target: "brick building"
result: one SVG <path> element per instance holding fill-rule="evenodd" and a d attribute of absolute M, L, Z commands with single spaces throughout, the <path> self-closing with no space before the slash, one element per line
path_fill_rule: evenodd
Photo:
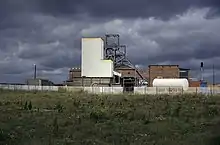
<path fill-rule="evenodd" d="M 189 82 L 189 86 L 192 87 L 200 87 L 201 82 L 198 80 L 194 81 L 196 80 L 191 80 L 190 78 Z"/>
<path fill-rule="evenodd" d="M 108 82 L 114 85 L 122 84 L 123 86 L 126 85 L 135 86 L 133 85 L 138 85 L 139 80 L 143 78 L 142 74 L 138 71 L 133 68 L 131 68 L 126 66 L 122 66 L 117 68 L 116 67 L 116 71 L 122 74 L 122 77 L 117 80 L 119 81 L 114 81 L 118 79 L 116 78 L 108 78 L 107 80 L 104 78 L 85 78 L 81 77 L 81 69 L 79 68 L 73 68 L 69 70 L 69 77 L 67 81 L 66 82 L 67 85 L 75 86 L 79 86 L 84 85 L 96 83 L 103 83 L 104 81 L 105 85 L 107 81 Z"/>
<path fill-rule="evenodd" d="M 75 77 L 76 78 L 81 78 L 81 69 L 79 68 L 71 68 L 69 71 L 69 81 L 73 81 Z"/>
<path fill-rule="evenodd" d="M 122 78 L 124 78 L 124 80 L 128 79 L 133 78 L 135 82 L 135 84 L 137 83 L 139 79 L 144 79 L 148 81 L 149 86 L 152 86 L 152 83 L 155 78 L 184 78 L 189 79 L 189 69 L 179 68 L 179 65 L 149 65 L 149 67 L 147 71 L 141 70 L 135 71 L 135 69 L 126 66 L 122 66 L 118 68 L 116 68 L 116 71 L 122 74 Z M 79 68 L 71 68 L 69 72 L 69 82 L 81 81 L 82 80 L 81 75 L 81 69 Z M 189 80 L 191 84 L 191 82 L 192 82 L 192 86 L 197 86 L 197 84 Z"/>
<path fill-rule="evenodd" d="M 148 77 L 149 86 L 152 86 L 152 83 L 155 78 L 184 78 L 188 79 L 189 77 L 189 69 L 187 69 L 179 68 L 179 65 L 149 65 L 148 71 L 149 79 Z"/>
<path fill-rule="evenodd" d="M 129 85 L 127 86 L 131 87 L 133 86 L 137 86 L 139 85 L 139 81 L 143 79 L 144 79 L 142 73 L 138 70 L 133 69 L 135 68 L 131 68 L 126 66 L 123 66 L 116 68 L 116 71 L 122 74 L 122 78 L 121 81 L 123 86 Z"/>
<path fill-rule="evenodd" d="M 126 67 L 120 67 L 115 70 L 120 73 L 121 73 L 123 77 L 131 77 L 140 78 L 141 77 L 137 71 L 135 71 L 135 69 L 128 67 L 124 66 Z"/>

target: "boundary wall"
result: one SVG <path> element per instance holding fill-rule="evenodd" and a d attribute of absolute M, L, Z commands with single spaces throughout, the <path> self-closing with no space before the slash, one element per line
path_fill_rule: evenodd
<path fill-rule="evenodd" d="M 123 94 L 123 87 L 84 87 L 64 86 L 43 86 L 23 85 L 1 85 L 0 83 L 0 89 L 10 90 L 14 90 L 14 91 L 18 90 L 29 91 L 61 91 L 74 92 L 85 91 L 89 93 L 96 94 Z M 186 90 L 184 92 L 183 88 L 177 87 L 134 87 L 134 92 L 131 93 L 134 94 L 220 94 L 220 88 L 218 87 L 209 87 L 205 88 L 197 87 L 190 87 Z"/>

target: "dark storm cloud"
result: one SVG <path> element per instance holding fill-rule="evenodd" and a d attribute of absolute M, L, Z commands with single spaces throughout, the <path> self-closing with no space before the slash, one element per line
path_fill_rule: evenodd
<path fill-rule="evenodd" d="M 80 28 L 86 24 L 78 24 L 81 22 L 75 22 L 70 19 L 57 18 L 53 16 L 50 16 L 37 13 L 19 13 L 7 18 L 0 24 L 0 69 L 0 73 L 2 80 L 12 80 L 4 76 L 9 76 L 9 74 L 20 78 L 27 78 L 32 77 L 32 73 L 27 73 L 33 70 L 33 64 L 37 64 L 39 74 L 45 74 L 43 75 L 53 76 L 50 74 L 54 74 L 52 79 L 59 80 L 61 79 L 66 80 L 66 72 L 64 72 L 65 76 L 60 75 L 57 79 L 56 70 L 58 69 L 67 67 L 68 68 L 80 63 L 79 60 L 80 57 L 78 53 L 80 49 L 75 47 L 80 45 L 80 41 L 78 41 L 79 44 L 73 43 L 80 38 L 78 35 Z M 50 73 L 39 73 L 41 72 L 50 70 Z"/>
<path fill-rule="evenodd" d="M 211 7 L 219 9 L 220 5 L 219 0 L 168 0 L 164 1 L 158 0 L 140 0 L 132 1 L 122 0 L 118 1 L 114 0 L 109 1 L 97 0 L 88 1 L 84 0 L 25 0 L 21 0 L 17 1 L 11 0 L 2 0 L 0 3 L 0 10 L 1 16 L 12 15 L 18 12 L 40 12 L 56 16 L 65 16 L 74 15 L 78 13 L 87 13 L 92 16 L 99 17 L 114 17 L 121 18 L 125 17 L 129 18 L 134 17 L 146 17 L 153 16 L 162 18 L 171 16 L 176 14 L 181 13 L 192 7 Z"/>
<path fill-rule="evenodd" d="M 219 0 L 168 0 L 164 1 L 158 0 L 140 0 L 132 1 L 122 0 L 118 1 L 114 0 L 109 1 L 97 0 L 90 1 L 82 0 L 46 0 L 48 1 L 43 0 L 39 0 L 37 1 L 39 6 L 43 12 L 55 15 L 64 15 L 62 16 L 74 14 L 81 12 L 85 12 L 91 15 L 91 16 L 100 17 L 144 17 L 153 16 L 162 18 L 177 14 L 177 13 L 181 13 L 185 11 L 191 7 L 213 7 L 218 9 L 220 5 L 220 4 Z"/>
<path fill-rule="evenodd" d="M 159 44 L 163 47 L 161 51 L 162 53 L 158 54 L 158 57 L 152 56 L 151 56 L 148 58 L 152 60 L 150 61 L 163 61 L 167 60 L 172 61 L 185 61 L 192 58 L 203 60 L 220 56 L 220 52 L 219 49 L 220 43 L 218 40 L 214 41 L 213 40 L 213 36 L 207 34 L 206 38 L 203 39 L 203 36 L 201 39 L 201 33 L 200 35 L 198 32 L 197 37 L 194 38 L 189 36 L 187 37 L 184 35 L 182 35 L 186 37 L 180 38 L 178 40 L 174 40 L 158 41 Z"/>
<path fill-rule="evenodd" d="M 164 1 L 154 0 L 124 1 L 126 0 L 116 1 L 106 1 L 96 0 L 90 1 L 80 0 L 21 0 L 17 1 L 13 0 L 1 0 L 0 5 L 0 80 L 18 80 L 33 77 L 33 64 L 37 64 L 39 77 L 46 77 L 57 81 L 66 80 L 68 68 L 80 65 L 80 38 L 91 36 L 102 36 L 107 33 L 119 33 L 121 37 L 121 42 L 127 45 L 129 59 L 135 64 L 143 65 L 163 63 L 177 64 L 197 70 L 200 61 L 205 61 L 206 69 L 211 69 L 211 65 L 214 61 L 218 61 L 220 54 L 219 33 L 220 19 L 216 13 L 220 5 L 218 0 L 170 0 Z M 216 69 L 220 70 L 220 66 L 216 65 Z M 207 18 L 210 14 L 215 16 Z M 202 8 L 205 6 L 210 8 Z"/>
<path fill-rule="evenodd" d="M 80 52 L 75 51 L 75 52 L 73 51 L 68 50 L 64 51 L 60 51 L 56 53 L 53 55 L 48 56 L 48 57 L 49 58 L 40 60 L 40 63 L 44 66 L 51 68 L 57 69 L 67 67 L 72 67 L 73 64 L 77 65 L 78 64 L 79 66 L 80 62 Z"/>

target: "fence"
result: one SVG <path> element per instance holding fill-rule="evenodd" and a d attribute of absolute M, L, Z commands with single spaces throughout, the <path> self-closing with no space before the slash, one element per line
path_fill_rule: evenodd
<path fill-rule="evenodd" d="M 27 85 L 1 85 L 0 83 L 0 87 L 1 89 L 12 90 L 16 90 L 31 91 L 37 91 L 35 90 L 40 91 L 58 91 L 59 87 L 57 86 L 43 86 Z"/>
<path fill-rule="evenodd" d="M 85 91 L 89 93 L 98 94 L 122 94 L 124 91 L 123 87 L 82 87 L 62 86 L 41 86 L 21 85 L 0 85 L 1 90 L 2 89 L 11 90 L 15 90 L 34 91 L 57 91 L 64 90 L 62 91 L 72 92 Z M 130 89 L 131 90 L 133 90 L 129 93 L 138 94 L 201 94 L 220 94 L 220 88 L 218 87 L 209 87 L 205 88 L 197 87 L 190 87 L 186 90 L 182 89 L 184 88 L 176 87 L 135 87 Z"/>
<path fill-rule="evenodd" d="M 127 90 L 132 90 L 128 93 L 139 94 L 220 94 L 220 88 L 218 87 L 208 87 L 204 88 L 198 87 L 190 87 L 186 90 L 182 89 L 184 88 L 176 87 L 134 87 Z M 63 87 L 59 87 L 59 88 L 69 92 L 73 92 L 82 91 L 80 90 L 86 91 L 90 93 L 97 94 L 120 94 L 124 93 L 124 88 L 122 87 L 79 87 L 61 86 Z"/>
<path fill-rule="evenodd" d="M 135 87 L 134 90 L 134 94 L 220 94 L 220 88 L 214 88 L 206 87 L 208 88 L 194 87 L 189 87 L 188 89 L 184 90 L 183 88 L 177 87 Z"/>

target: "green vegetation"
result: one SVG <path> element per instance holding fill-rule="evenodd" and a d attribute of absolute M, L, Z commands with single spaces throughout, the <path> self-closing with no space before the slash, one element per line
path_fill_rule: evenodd
<path fill-rule="evenodd" d="M 102 145 L 141 145 L 145 144 L 150 145 L 218 145 L 220 141 L 220 97 L 216 96 L 195 96 L 191 95 L 179 96 L 164 96 L 122 95 L 116 95 L 112 96 L 102 95 L 91 95 L 81 92 L 77 93 L 51 92 L 20 92 L 22 91 L 13 92 L 0 90 L 0 144 L 5 145 L 51 145 L 56 144 L 65 145 L 78 144 L 89 145 L 93 144 Z"/>

